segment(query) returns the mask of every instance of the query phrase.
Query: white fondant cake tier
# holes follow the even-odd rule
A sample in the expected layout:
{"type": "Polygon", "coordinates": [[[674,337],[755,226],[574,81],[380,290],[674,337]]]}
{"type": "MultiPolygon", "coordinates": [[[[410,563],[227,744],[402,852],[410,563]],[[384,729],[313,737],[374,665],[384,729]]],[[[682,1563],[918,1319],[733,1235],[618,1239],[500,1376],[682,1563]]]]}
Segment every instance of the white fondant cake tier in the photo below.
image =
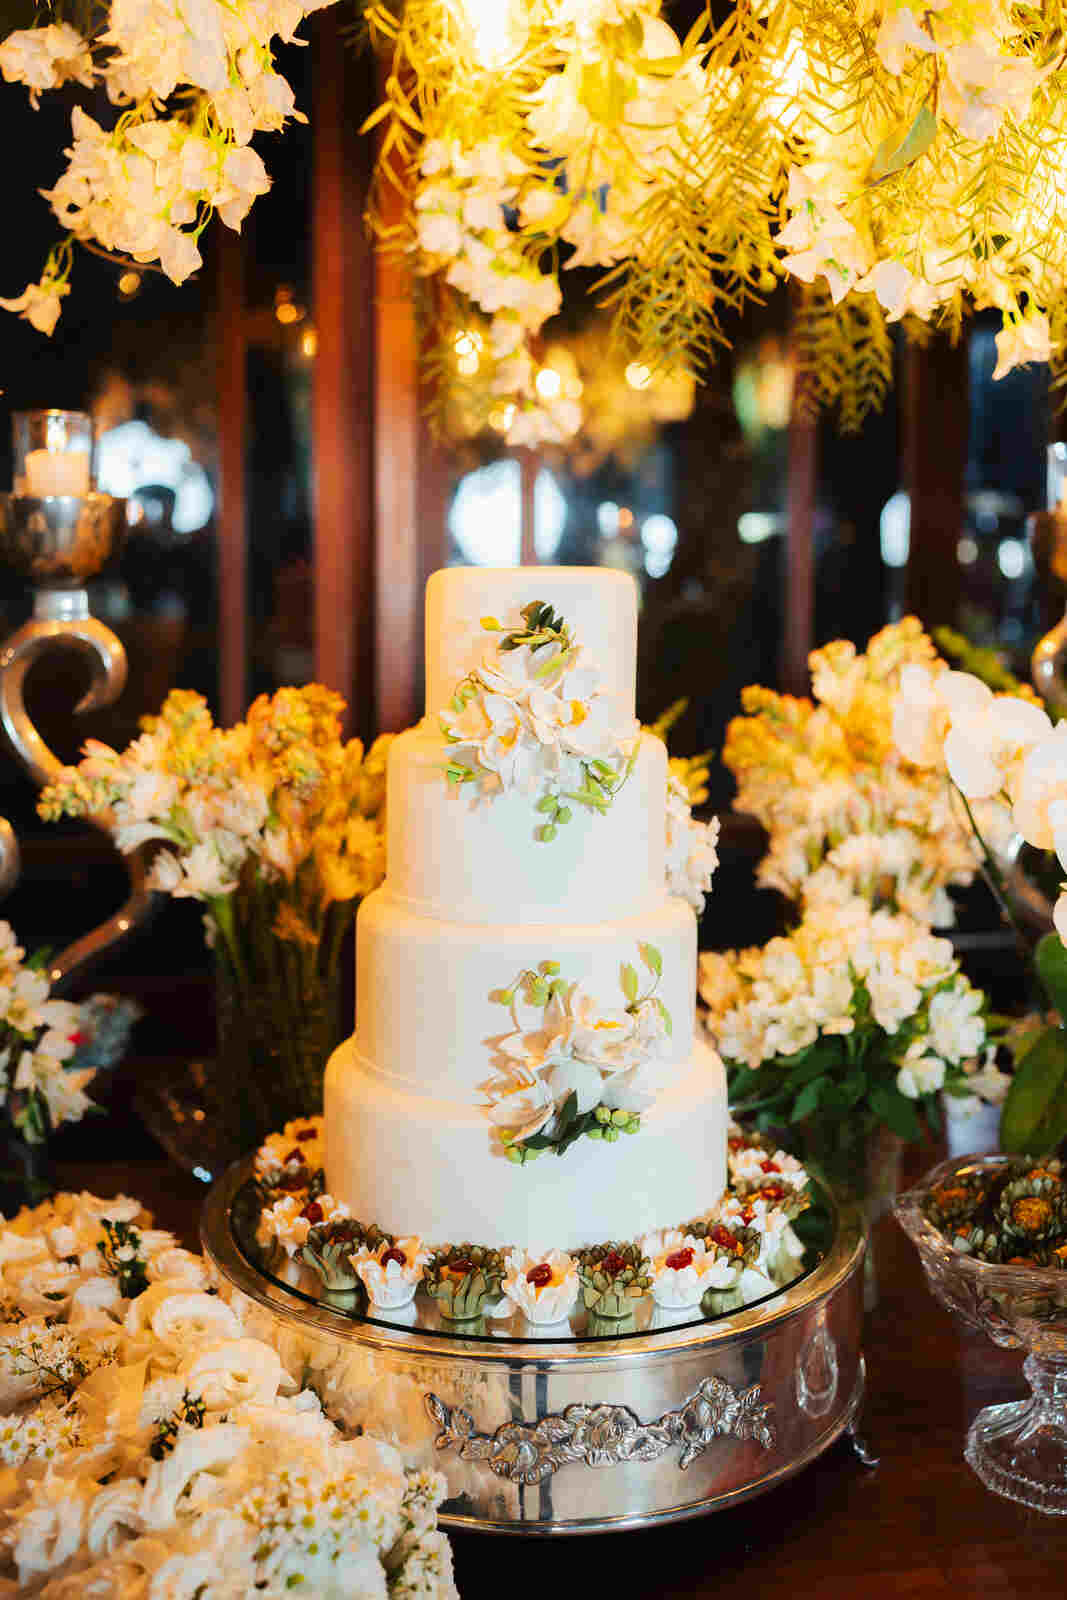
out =
{"type": "Polygon", "coordinates": [[[726,1094],[722,1062],[702,1041],[693,1038],[689,1057],[643,1119],[640,1132],[609,1145],[580,1138],[561,1158],[550,1152],[524,1167],[507,1162],[477,1107],[414,1094],[367,1071],[351,1039],[332,1056],[326,1073],[326,1171],[330,1192],[363,1221],[373,1221],[398,1234],[417,1234],[434,1243],[472,1241],[494,1247],[527,1244],[571,1250],[610,1239],[631,1240],[657,1228],[681,1223],[709,1209],[719,1199],[726,1182],[726,1094]]]}
{"type": "Polygon", "coordinates": [[[449,745],[430,725],[401,734],[391,746],[388,774],[388,891],[394,902],[411,912],[456,922],[553,924],[602,922],[661,909],[664,900],[666,753],[662,740],[643,735],[632,772],[603,815],[574,804],[571,818],[549,843],[535,838],[541,820],[528,794],[513,791],[486,797],[476,785],[449,786],[442,777],[449,745]]]}
{"type": "Polygon", "coordinates": [[[495,637],[481,628],[481,619],[490,615],[506,625],[515,620],[521,607],[535,600],[550,604],[572,628],[576,638],[599,669],[604,692],[612,698],[622,718],[634,717],[635,697],[637,589],[629,574],[602,568],[558,567],[520,568],[446,568],[431,575],[426,590],[426,713],[434,717],[449,703],[457,684],[481,659],[495,637]]]}
{"type": "MultiPolygon", "coordinates": [[[[492,992],[507,989],[522,971],[535,969],[542,960],[556,961],[565,980],[582,980],[606,1009],[624,1006],[619,969],[628,962],[643,972],[637,948],[640,942],[651,943],[661,953],[663,972],[657,993],[672,1014],[673,1049],[657,1067],[670,1077],[670,1061],[685,1059],[695,1023],[696,925],[692,909],[681,900],[662,898],[657,911],[610,922],[547,927],[515,922],[487,927],[418,917],[395,903],[386,887],[366,898],[357,918],[357,1047],[366,1064],[379,1075],[419,1093],[468,1107],[486,1100],[478,1087],[492,1076],[491,1041],[515,1029],[508,1008],[489,999],[492,992]]],[[[483,1139],[490,1141],[490,1124],[482,1117],[483,1139]]]]}

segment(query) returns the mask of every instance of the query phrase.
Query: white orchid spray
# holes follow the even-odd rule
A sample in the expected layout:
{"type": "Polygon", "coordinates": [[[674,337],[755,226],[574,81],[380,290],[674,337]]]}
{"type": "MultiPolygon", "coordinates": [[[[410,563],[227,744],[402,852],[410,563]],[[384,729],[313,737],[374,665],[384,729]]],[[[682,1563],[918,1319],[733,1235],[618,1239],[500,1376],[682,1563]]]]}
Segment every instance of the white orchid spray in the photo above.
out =
{"type": "Polygon", "coordinates": [[[519,974],[507,989],[496,991],[492,998],[507,1007],[515,1028],[494,1041],[498,1076],[488,1082],[488,1118],[497,1130],[509,1160],[521,1164],[550,1149],[560,1156],[581,1136],[611,1143],[640,1129],[640,1113],[653,1104],[662,1079],[662,1061],[668,1051],[672,1030],[671,1014],[656,992],[663,968],[660,951],[645,943],[638,950],[649,980],[643,989],[636,967],[626,962],[620,974],[624,1005],[606,1008],[586,984],[562,977],[558,963],[549,960],[519,974]]]}
{"type": "MultiPolygon", "coordinates": [[[[1016,839],[1055,858],[1067,872],[1067,723],[1054,725],[1029,690],[997,693],[972,673],[950,670],[944,662],[925,667],[908,667],[902,675],[892,712],[895,743],[915,765],[940,774],[960,798],[984,858],[985,874],[1007,924],[1015,929],[1026,965],[1030,967],[1030,942],[1019,926],[1004,882],[1000,855],[983,834],[979,807],[994,804],[1010,816],[1016,839]]],[[[1005,1149],[1041,1154],[1056,1147],[1067,1134],[1067,1037],[1062,1026],[1067,1010],[1067,887],[1064,883],[1053,910],[1054,931],[1041,939],[1033,953],[1033,975],[1038,987],[1039,1026],[1025,1031],[1016,1053],[1016,1070],[1004,1099],[1000,1139],[1005,1149]]],[[[994,1061],[985,1064],[991,1088],[1000,1093],[1001,1077],[994,1061]]],[[[981,1092],[981,1075],[970,1090],[981,1092]]]]}

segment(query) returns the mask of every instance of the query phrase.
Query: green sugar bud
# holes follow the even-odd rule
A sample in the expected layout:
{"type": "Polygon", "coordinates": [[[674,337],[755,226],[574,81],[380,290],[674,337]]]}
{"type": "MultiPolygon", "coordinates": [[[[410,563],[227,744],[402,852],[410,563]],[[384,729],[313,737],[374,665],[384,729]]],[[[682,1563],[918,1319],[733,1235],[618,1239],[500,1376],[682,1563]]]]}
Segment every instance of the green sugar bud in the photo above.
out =
{"type": "Polygon", "coordinates": [[[554,813],[557,809],[558,803],[556,799],[553,795],[545,795],[537,804],[535,809],[540,813],[554,813]]]}
{"type": "Polygon", "coordinates": [[[547,976],[556,976],[560,971],[560,963],[557,961],[545,961],[540,964],[540,971],[547,976]]]}
{"type": "Polygon", "coordinates": [[[506,1148],[507,1159],[516,1164],[521,1164],[523,1160],[523,1154],[515,1145],[508,1145],[506,1148]]]}
{"type": "Polygon", "coordinates": [[[556,814],[556,820],[560,823],[568,823],[572,818],[572,810],[566,806],[561,806],[556,814]]]}
{"type": "Polygon", "coordinates": [[[611,1121],[615,1126],[620,1128],[626,1125],[629,1120],[630,1113],[622,1109],[616,1109],[611,1114],[611,1121]]]}
{"type": "Polygon", "coordinates": [[[595,1109],[594,1113],[596,1120],[599,1124],[605,1124],[611,1121],[611,1111],[603,1105],[599,1105],[595,1109]]]}
{"type": "Polygon", "coordinates": [[[611,1142],[616,1142],[620,1135],[620,1130],[612,1124],[608,1124],[603,1131],[603,1136],[606,1141],[611,1142]]]}
{"type": "Polygon", "coordinates": [[[557,829],[554,824],[549,823],[542,826],[540,830],[540,837],[543,842],[550,842],[557,836],[557,829]]]}
{"type": "Polygon", "coordinates": [[[596,1125],[589,1128],[586,1135],[589,1139],[600,1140],[604,1137],[604,1130],[600,1125],[596,1125]]]}

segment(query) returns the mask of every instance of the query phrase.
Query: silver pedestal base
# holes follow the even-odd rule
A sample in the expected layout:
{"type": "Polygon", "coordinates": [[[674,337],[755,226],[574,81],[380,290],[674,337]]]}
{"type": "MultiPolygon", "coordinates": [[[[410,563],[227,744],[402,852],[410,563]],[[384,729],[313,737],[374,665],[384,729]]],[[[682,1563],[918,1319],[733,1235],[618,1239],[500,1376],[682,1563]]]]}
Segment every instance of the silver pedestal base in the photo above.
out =
{"type": "Polygon", "coordinates": [[[859,1210],[834,1204],[834,1234],[824,1256],[805,1276],[762,1303],[704,1322],[615,1338],[552,1340],[486,1337],[383,1326],[358,1319],[291,1291],[253,1266],[235,1236],[230,1207],[248,1179],[250,1161],[230,1169],[209,1194],[202,1227],[204,1248],[241,1302],[248,1331],[275,1343],[291,1371],[301,1371],[338,1423],[389,1438],[411,1459],[444,1472],[450,1491],[439,1518],[447,1527],[547,1535],[643,1527],[722,1509],[774,1486],[825,1451],[846,1429],[854,1433],[865,1381],[860,1346],[865,1229],[859,1210]]]}

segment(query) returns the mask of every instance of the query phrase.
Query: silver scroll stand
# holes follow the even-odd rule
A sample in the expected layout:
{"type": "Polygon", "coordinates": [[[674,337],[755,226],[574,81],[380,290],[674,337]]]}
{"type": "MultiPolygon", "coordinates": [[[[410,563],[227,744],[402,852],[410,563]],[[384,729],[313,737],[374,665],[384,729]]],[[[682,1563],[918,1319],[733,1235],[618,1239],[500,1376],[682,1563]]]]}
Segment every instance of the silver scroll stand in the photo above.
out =
{"type": "MultiPolygon", "coordinates": [[[[92,424],[85,413],[49,410],[14,414],[15,470],[13,491],[0,493],[0,562],[33,585],[33,615],[0,646],[0,727],[10,751],[39,788],[55,780],[63,766],[39,734],[26,709],[23,690],[28,672],[60,651],[73,652],[87,663],[91,676],[89,689],[73,709],[78,715],[114,704],[126,686],[127,660],[124,646],[112,630],[91,615],[86,585],[119,552],[128,527],[139,521],[140,507],[95,490],[92,472],[92,424]]],[[[124,856],[130,879],[129,898],[115,914],[58,954],[48,969],[53,988],[66,988],[73,974],[146,921],[155,896],[146,888],[146,867],[140,851],[124,856]]],[[[8,893],[18,878],[21,863],[17,839],[9,820],[0,817],[0,898],[8,893]]],[[[106,829],[107,817],[89,819],[106,829]]]]}

